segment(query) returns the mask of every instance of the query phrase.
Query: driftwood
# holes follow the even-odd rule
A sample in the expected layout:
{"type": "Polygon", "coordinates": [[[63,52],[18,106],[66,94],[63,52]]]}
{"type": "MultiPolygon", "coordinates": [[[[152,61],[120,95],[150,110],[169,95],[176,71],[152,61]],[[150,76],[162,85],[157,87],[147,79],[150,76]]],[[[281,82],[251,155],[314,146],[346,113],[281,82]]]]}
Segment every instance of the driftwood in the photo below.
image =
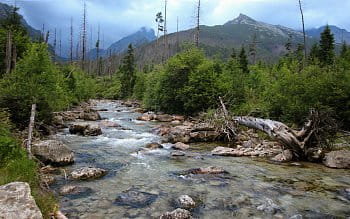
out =
{"type": "Polygon", "coordinates": [[[36,104],[33,104],[31,109],[31,113],[29,127],[28,133],[27,146],[26,144],[27,148],[27,151],[30,158],[32,158],[31,148],[32,142],[33,132],[35,121],[36,108],[36,104]]]}
{"type": "Polygon", "coordinates": [[[270,137],[278,142],[286,149],[291,149],[296,156],[300,157],[304,157],[307,153],[309,148],[323,146],[328,145],[330,137],[335,135],[337,129],[337,125],[334,119],[332,119],[329,115],[325,114],[320,114],[315,111],[311,111],[310,118],[301,130],[295,130],[289,127],[285,124],[281,122],[267,119],[256,118],[248,116],[235,116],[231,117],[228,112],[221,98],[220,99],[221,106],[224,113],[225,120],[229,120],[233,121],[235,125],[240,125],[264,132],[270,137]]]}

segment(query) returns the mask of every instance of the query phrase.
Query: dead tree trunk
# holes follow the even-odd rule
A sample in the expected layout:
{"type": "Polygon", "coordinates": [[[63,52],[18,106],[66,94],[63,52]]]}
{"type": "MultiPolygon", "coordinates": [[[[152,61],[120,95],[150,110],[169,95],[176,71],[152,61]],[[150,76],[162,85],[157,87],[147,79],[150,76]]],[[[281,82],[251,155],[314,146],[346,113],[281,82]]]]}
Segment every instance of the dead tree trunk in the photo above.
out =
{"type": "Polygon", "coordinates": [[[302,7],[301,0],[299,0],[299,7],[301,15],[302,21],[303,33],[304,53],[304,64],[305,66],[305,62],[307,61],[307,55],[306,40],[305,26],[304,17],[303,11],[302,7]]]}
{"type": "Polygon", "coordinates": [[[32,142],[33,132],[35,121],[36,108],[36,104],[33,104],[31,109],[31,113],[29,127],[28,133],[27,146],[26,144],[28,154],[31,159],[32,157],[31,148],[32,142]]]}
{"type": "Polygon", "coordinates": [[[6,60],[5,58],[6,66],[6,74],[9,74],[11,70],[12,52],[12,45],[13,47],[12,39],[13,41],[12,37],[12,33],[10,30],[7,35],[6,52],[6,60]]]}

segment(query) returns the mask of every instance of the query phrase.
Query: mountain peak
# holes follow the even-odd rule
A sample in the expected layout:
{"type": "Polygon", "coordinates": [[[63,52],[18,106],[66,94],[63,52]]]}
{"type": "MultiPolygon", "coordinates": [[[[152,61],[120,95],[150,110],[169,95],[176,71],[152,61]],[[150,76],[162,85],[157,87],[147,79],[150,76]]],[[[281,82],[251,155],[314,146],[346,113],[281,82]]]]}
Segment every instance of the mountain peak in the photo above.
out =
{"type": "Polygon", "coordinates": [[[248,16],[244,14],[240,13],[238,17],[233,20],[226,23],[227,24],[253,24],[257,23],[257,21],[248,16]]]}

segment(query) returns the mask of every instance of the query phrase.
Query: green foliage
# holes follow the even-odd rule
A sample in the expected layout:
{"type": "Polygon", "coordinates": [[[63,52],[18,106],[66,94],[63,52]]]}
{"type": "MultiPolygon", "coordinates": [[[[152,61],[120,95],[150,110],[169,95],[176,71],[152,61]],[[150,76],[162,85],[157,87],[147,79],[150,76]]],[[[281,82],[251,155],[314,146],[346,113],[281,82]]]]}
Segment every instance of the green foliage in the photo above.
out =
{"type": "MultiPolygon", "coordinates": [[[[157,105],[161,111],[165,111],[171,113],[187,113],[191,114],[196,112],[190,112],[185,108],[185,104],[188,100],[185,98],[191,98],[188,96],[184,97],[184,90],[186,85],[191,87],[191,84],[188,84],[190,75],[193,75],[196,70],[197,72],[199,67],[205,60],[204,55],[200,50],[196,49],[190,49],[170,59],[164,67],[164,69],[159,69],[155,70],[155,73],[151,73],[148,79],[148,85],[153,85],[154,87],[147,90],[151,94],[146,95],[145,99],[146,106],[150,108],[155,108],[151,106],[157,105]],[[155,98],[155,100],[150,100],[150,97],[155,98]],[[151,80],[157,80],[155,81],[149,81],[151,80]]],[[[186,89],[190,89],[188,86],[186,89]]]]}
{"type": "Polygon", "coordinates": [[[123,60],[123,62],[119,69],[119,72],[118,72],[120,79],[122,87],[121,88],[121,97],[124,98],[128,98],[132,96],[134,87],[135,85],[136,75],[135,77],[136,71],[135,63],[134,50],[132,44],[130,44],[126,55],[123,60]]]}
{"type": "Polygon", "coordinates": [[[40,187],[40,182],[37,172],[37,164],[35,161],[28,159],[26,152],[20,145],[19,141],[15,139],[11,133],[11,125],[8,118],[8,113],[2,110],[0,112],[0,181],[0,186],[12,182],[16,181],[27,182],[31,186],[32,194],[45,218],[49,218],[49,213],[53,212],[56,205],[56,201],[53,194],[42,191],[40,187]]]}
{"type": "Polygon", "coordinates": [[[146,75],[142,72],[138,72],[136,75],[136,80],[133,93],[133,98],[137,100],[142,100],[143,98],[146,86],[146,75]]]}
{"type": "Polygon", "coordinates": [[[98,80],[97,87],[97,95],[99,98],[110,99],[116,99],[120,98],[121,90],[122,85],[118,77],[115,76],[111,78],[107,77],[103,77],[98,80]]]}
{"type": "Polygon", "coordinates": [[[333,64],[335,56],[334,47],[335,49],[334,42],[335,44],[334,36],[331,32],[331,31],[328,25],[327,25],[325,29],[321,34],[320,47],[319,54],[319,58],[320,62],[324,65],[329,65],[333,64]]]}
{"type": "Polygon", "coordinates": [[[19,61],[14,72],[5,76],[0,83],[0,107],[4,108],[8,108],[11,115],[11,119],[16,125],[21,126],[28,124],[30,112],[30,108],[33,103],[37,104],[38,113],[37,117],[39,121],[50,123],[51,115],[51,111],[60,110],[66,107],[69,103],[69,99],[63,86],[59,86],[64,84],[64,79],[55,66],[52,64],[48,53],[46,44],[32,44],[24,56],[24,58],[19,61]]]}

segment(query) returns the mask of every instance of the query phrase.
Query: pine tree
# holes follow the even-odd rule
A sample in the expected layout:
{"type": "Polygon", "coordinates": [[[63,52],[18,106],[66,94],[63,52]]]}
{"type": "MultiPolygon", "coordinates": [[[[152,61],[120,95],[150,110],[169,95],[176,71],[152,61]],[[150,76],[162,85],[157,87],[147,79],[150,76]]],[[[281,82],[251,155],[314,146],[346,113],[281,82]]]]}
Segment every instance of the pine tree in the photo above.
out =
{"type": "Polygon", "coordinates": [[[341,48],[340,56],[341,58],[345,58],[347,54],[348,50],[348,47],[345,41],[344,41],[341,48]]]}
{"type": "Polygon", "coordinates": [[[235,48],[232,48],[231,59],[236,59],[237,58],[237,54],[236,53],[235,48]]]}
{"type": "Polygon", "coordinates": [[[334,39],[334,35],[332,34],[330,29],[328,25],[327,25],[325,29],[321,34],[320,46],[319,57],[320,62],[324,65],[329,65],[333,64],[335,55],[334,48],[335,48],[334,43],[335,43],[334,39]]]}
{"type": "Polygon", "coordinates": [[[123,98],[127,98],[132,96],[136,78],[136,70],[135,63],[134,50],[132,44],[129,44],[126,56],[125,56],[119,69],[120,79],[122,85],[121,92],[121,97],[123,98]]]}
{"type": "Polygon", "coordinates": [[[248,64],[248,59],[244,48],[243,46],[239,55],[239,59],[240,69],[241,69],[243,73],[249,73],[248,64]]]}
{"type": "Polygon", "coordinates": [[[320,51],[320,49],[318,43],[314,43],[310,50],[310,52],[308,58],[308,62],[311,64],[316,64],[318,62],[319,58],[318,58],[320,51]]]}

